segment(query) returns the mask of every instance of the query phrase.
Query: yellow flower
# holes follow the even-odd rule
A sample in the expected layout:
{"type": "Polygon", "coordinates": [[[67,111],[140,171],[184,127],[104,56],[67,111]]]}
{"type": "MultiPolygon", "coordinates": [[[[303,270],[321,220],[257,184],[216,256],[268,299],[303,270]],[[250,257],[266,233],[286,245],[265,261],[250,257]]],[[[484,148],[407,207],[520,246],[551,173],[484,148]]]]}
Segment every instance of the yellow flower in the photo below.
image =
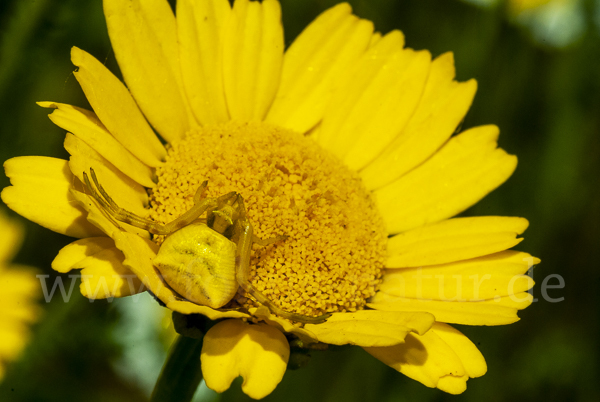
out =
{"type": "Polygon", "coordinates": [[[497,148],[498,129],[494,126],[477,127],[452,136],[470,106],[476,89],[476,81],[456,82],[452,53],[432,59],[430,52],[405,48],[403,34],[397,30],[384,35],[374,32],[372,22],[355,17],[346,2],[329,9],[308,26],[285,52],[279,2],[237,0],[232,8],[227,0],[177,1],[176,17],[165,0],[105,0],[103,5],[111,41],[127,87],[93,57],[77,47],[71,53],[77,76],[94,112],[50,101],[39,105],[55,109],[50,120],[69,132],[65,142],[70,161],[32,156],[10,159],[4,166],[13,186],[2,191],[2,198],[14,211],[52,230],[80,239],[62,249],[52,265],[59,273],[82,268],[81,292],[89,298],[122,297],[148,289],[170,309],[185,314],[202,314],[218,322],[205,335],[201,358],[206,385],[222,393],[239,374],[244,377],[243,391],[255,399],[268,395],[283,378],[290,351],[288,338],[310,343],[359,345],[381,361],[425,385],[453,393],[464,392],[467,379],[485,374],[486,361],[471,341],[448,324],[499,325],[518,321],[517,311],[530,305],[533,282],[525,273],[536,260],[525,253],[510,251],[528,225],[526,219],[507,217],[450,218],[470,207],[507,179],[516,167],[516,158],[497,148]],[[197,188],[208,179],[207,197],[216,197],[234,190],[242,195],[256,235],[264,239],[283,234],[287,239],[253,251],[249,276],[250,284],[281,310],[306,316],[333,314],[325,323],[304,324],[282,319],[241,290],[225,307],[216,309],[190,302],[166,285],[153,263],[163,239],[139,228],[115,222],[85,190],[83,174],[91,169],[116,204],[140,217],[163,223],[170,222],[192,207],[197,188]]]}
{"type": "Polygon", "coordinates": [[[39,284],[31,268],[22,266],[10,265],[10,261],[19,248],[23,235],[21,226],[5,217],[4,213],[0,209],[0,237],[2,241],[0,245],[0,320],[1,324],[0,329],[0,382],[4,376],[8,363],[18,357],[27,343],[30,335],[29,326],[38,318],[39,310],[35,300],[40,296],[39,284]]]}

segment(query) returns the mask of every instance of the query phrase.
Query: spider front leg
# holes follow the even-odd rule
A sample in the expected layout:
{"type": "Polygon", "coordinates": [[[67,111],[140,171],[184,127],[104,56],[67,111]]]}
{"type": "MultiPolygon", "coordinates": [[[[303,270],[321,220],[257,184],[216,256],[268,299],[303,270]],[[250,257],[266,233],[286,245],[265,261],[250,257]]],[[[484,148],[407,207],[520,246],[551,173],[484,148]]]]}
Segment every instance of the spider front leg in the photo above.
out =
{"type": "MultiPolygon", "coordinates": [[[[235,263],[236,269],[236,279],[240,287],[260,303],[265,306],[273,313],[284,318],[297,322],[315,324],[321,323],[331,316],[331,314],[327,314],[316,317],[311,317],[295,313],[288,312],[282,309],[277,306],[251,284],[248,277],[250,260],[252,245],[256,238],[253,234],[253,229],[249,221],[245,215],[245,211],[242,208],[240,215],[234,226],[235,237],[237,237],[236,259],[235,263]]],[[[266,245],[285,240],[286,236],[278,236],[271,239],[257,241],[259,245],[266,245]]]]}
{"type": "Polygon", "coordinates": [[[90,181],[86,173],[83,174],[85,184],[90,194],[100,205],[105,212],[112,218],[117,221],[123,222],[158,235],[168,235],[188,225],[194,221],[208,209],[216,208],[218,202],[213,198],[203,198],[205,190],[207,186],[207,181],[203,182],[199,187],[194,197],[194,205],[186,212],[176,219],[166,224],[161,224],[152,220],[141,217],[118,206],[114,200],[109,195],[99,182],[93,169],[90,167],[90,172],[94,185],[90,181]]]}

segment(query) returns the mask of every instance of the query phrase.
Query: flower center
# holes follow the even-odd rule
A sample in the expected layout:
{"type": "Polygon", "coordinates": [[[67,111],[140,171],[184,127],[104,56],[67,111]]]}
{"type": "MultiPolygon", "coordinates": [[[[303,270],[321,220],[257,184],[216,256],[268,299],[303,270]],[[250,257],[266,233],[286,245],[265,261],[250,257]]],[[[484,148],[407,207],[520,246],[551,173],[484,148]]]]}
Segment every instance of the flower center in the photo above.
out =
{"type": "MultiPolygon", "coordinates": [[[[240,193],[244,199],[248,216],[256,236],[265,239],[279,235],[287,235],[287,240],[262,248],[255,244],[252,254],[249,276],[250,282],[271,301],[286,311],[311,316],[332,312],[354,311],[363,308],[367,299],[374,295],[381,278],[385,255],[387,234],[382,220],[370,196],[358,175],[350,170],[311,139],[300,134],[263,123],[232,123],[200,128],[189,132],[186,138],[171,145],[165,164],[157,170],[158,184],[151,194],[152,218],[160,222],[172,221],[190,208],[197,188],[204,180],[208,180],[207,196],[216,197],[232,191],[240,193]]],[[[246,308],[256,306],[255,302],[240,295],[229,306],[238,304],[246,308]]]]}

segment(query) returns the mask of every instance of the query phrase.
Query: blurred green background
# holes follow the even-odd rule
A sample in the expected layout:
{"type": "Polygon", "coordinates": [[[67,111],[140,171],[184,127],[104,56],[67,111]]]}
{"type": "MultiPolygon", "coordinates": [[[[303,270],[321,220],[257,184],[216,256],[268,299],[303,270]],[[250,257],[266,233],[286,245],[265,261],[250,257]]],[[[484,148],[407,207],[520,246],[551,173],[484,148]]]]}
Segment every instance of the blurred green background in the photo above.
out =
{"type": "MultiPolygon", "coordinates": [[[[600,400],[598,356],[600,200],[600,1],[553,0],[551,6],[518,15],[510,14],[504,1],[414,0],[350,0],[357,15],[372,20],[378,31],[403,30],[408,47],[430,50],[434,56],[453,50],[459,81],[476,78],[480,88],[462,128],[492,123],[501,127],[500,146],[519,157],[519,166],[512,178],[465,214],[525,216],[531,223],[519,248],[543,259],[534,272],[536,303],[520,313],[521,322],[501,327],[458,327],[476,343],[488,361],[488,373],[482,378],[470,380],[465,394],[455,397],[424,387],[380,363],[359,348],[343,348],[330,352],[315,352],[308,367],[288,373],[267,401],[411,401],[600,400]],[[564,301],[552,303],[542,298],[539,285],[552,273],[564,278],[565,288],[548,290],[548,296],[564,301]]],[[[44,318],[34,328],[31,342],[21,359],[13,364],[0,386],[0,401],[146,401],[163,362],[168,336],[163,315],[151,299],[88,302],[75,288],[69,304],[56,297],[44,307],[44,318]]],[[[107,64],[114,73],[118,70],[105,27],[100,0],[1,0],[0,11],[0,160],[22,155],[69,157],[62,147],[64,132],[47,119],[48,112],[34,102],[49,100],[89,107],[72,73],[69,53],[71,46],[80,46],[107,64]]],[[[35,266],[54,279],[50,264],[59,249],[71,240],[19,218],[27,228],[25,243],[15,262],[35,266]]],[[[320,12],[336,3],[329,0],[281,0],[287,44],[320,12]]],[[[236,383],[222,396],[201,388],[195,400],[247,400],[236,383]]],[[[0,189],[10,184],[0,173],[0,189]]],[[[64,283],[70,287],[71,279],[64,274],[64,283]]],[[[559,284],[555,276],[547,284],[559,284]]]]}

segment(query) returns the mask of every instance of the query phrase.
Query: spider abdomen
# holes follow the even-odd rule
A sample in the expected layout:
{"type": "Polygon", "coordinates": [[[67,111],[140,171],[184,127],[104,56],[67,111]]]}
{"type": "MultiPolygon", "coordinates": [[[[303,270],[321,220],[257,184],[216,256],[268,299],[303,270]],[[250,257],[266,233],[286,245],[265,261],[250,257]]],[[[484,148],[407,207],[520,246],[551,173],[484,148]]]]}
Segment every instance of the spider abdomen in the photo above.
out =
{"type": "Polygon", "coordinates": [[[236,244],[207,226],[203,223],[197,222],[188,225],[170,235],[164,240],[156,257],[154,263],[169,286],[183,297],[195,303],[215,308],[220,308],[229,302],[237,292],[238,284],[236,280],[235,265],[236,244]]]}

